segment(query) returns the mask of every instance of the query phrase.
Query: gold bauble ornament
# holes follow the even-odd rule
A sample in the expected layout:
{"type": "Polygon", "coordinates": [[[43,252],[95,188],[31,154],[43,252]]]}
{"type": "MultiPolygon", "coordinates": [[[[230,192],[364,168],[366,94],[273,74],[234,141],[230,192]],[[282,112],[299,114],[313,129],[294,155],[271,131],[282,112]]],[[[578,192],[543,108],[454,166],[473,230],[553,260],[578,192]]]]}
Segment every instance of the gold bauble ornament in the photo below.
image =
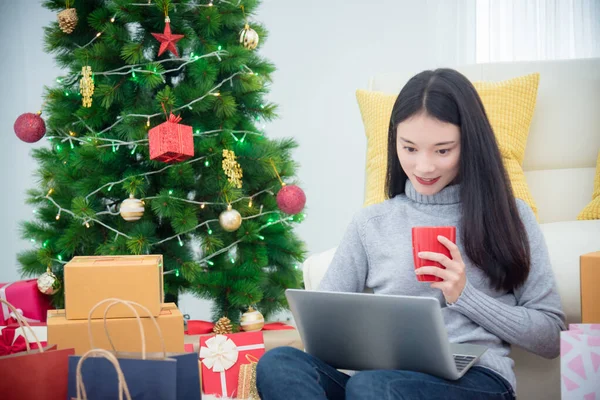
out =
{"type": "Polygon", "coordinates": [[[66,9],[58,13],[57,17],[60,29],[67,34],[71,34],[74,30],[78,22],[78,17],[75,8],[71,8],[67,7],[66,9]]]}
{"type": "Polygon", "coordinates": [[[219,217],[219,222],[221,226],[225,231],[230,232],[236,231],[241,226],[242,220],[241,214],[237,210],[233,209],[231,205],[228,205],[227,210],[222,212],[219,217]]]}
{"type": "Polygon", "coordinates": [[[214,334],[231,334],[232,332],[232,327],[231,322],[227,317],[223,317],[218,320],[213,329],[214,334]]]}
{"type": "Polygon", "coordinates": [[[82,78],[80,81],[80,92],[82,96],[82,105],[87,108],[91,107],[92,103],[92,96],[94,92],[95,87],[94,82],[92,78],[92,72],[90,66],[82,66],[82,78]]]}
{"type": "Polygon", "coordinates": [[[250,50],[254,50],[258,46],[259,40],[259,36],[256,31],[251,28],[247,23],[244,28],[240,33],[240,43],[246,48],[250,50]]]}
{"type": "Polygon", "coordinates": [[[41,293],[48,295],[52,295],[58,292],[60,288],[60,282],[56,276],[51,271],[50,267],[48,267],[45,273],[44,273],[37,279],[37,283],[38,289],[41,293]]]}
{"type": "Polygon", "coordinates": [[[141,200],[137,199],[130,193],[130,197],[122,202],[120,206],[120,214],[124,220],[129,222],[138,220],[144,215],[145,207],[144,209],[145,203],[141,200]]]}
{"type": "Polygon", "coordinates": [[[249,307],[248,311],[243,314],[240,320],[240,324],[243,331],[249,332],[260,331],[264,326],[264,317],[259,311],[255,310],[251,307],[249,307]]]}

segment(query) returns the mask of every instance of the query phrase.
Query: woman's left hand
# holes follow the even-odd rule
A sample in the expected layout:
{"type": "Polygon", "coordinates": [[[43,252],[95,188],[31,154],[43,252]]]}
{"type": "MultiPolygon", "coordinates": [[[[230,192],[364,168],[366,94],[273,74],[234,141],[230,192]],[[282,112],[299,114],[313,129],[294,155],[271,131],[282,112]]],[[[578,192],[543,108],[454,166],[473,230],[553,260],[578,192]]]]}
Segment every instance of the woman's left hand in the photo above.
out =
{"type": "Polygon", "coordinates": [[[438,241],[444,245],[450,252],[452,259],[441,253],[429,252],[421,252],[417,255],[423,259],[439,262],[445,269],[433,266],[425,266],[415,270],[416,274],[434,275],[442,279],[442,282],[434,282],[429,285],[442,291],[447,303],[455,303],[460,296],[466,284],[465,266],[460,252],[458,246],[444,236],[438,236],[438,241]]]}

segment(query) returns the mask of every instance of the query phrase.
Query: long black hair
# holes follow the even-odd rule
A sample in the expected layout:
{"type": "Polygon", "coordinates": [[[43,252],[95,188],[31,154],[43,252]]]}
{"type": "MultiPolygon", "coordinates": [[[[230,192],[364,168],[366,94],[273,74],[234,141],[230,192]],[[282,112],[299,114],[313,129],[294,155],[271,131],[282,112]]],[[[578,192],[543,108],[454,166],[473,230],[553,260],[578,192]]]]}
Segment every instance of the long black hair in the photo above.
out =
{"type": "Polygon", "coordinates": [[[389,199],[404,192],[407,176],[399,162],[397,151],[397,125],[421,112],[436,119],[459,126],[461,151],[457,178],[460,182],[461,220],[462,241],[467,255],[471,261],[487,275],[496,289],[510,291],[522,285],[527,278],[530,268],[530,249],[526,230],[520,218],[510,182],[491,126],[478,93],[466,77],[453,69],[439,69],[432,71],[424,71],[410,79],[402,89],[393,107],[388,134],[388,158],[386,182],[386,195],[389,199]]]}

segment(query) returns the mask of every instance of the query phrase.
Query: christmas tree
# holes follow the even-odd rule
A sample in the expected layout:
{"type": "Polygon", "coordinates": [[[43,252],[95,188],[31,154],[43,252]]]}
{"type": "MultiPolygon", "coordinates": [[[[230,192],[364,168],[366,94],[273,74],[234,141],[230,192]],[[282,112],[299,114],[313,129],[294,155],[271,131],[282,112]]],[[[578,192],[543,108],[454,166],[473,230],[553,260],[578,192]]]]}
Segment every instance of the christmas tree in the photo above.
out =
{"type": "Polygon", "coordinates": [[[265,99],[274,65],[257,54],[257,47],[268,35],[264,27],[250,19],[261,1],[257,0],[49,0],[43,5],[57,13],[57,21],[45,28],[45,46],[65,73],[46,89],[43,107],[46,130],[39,114],[23,114],[14,125],[19,138],[32,143],[45,133],[49,145],[32,151],[33,158],[38,162],[38,186],[28,192],[28,202],[35,207],[34,220],[22,223],[22,238],[33,241],[33,248],[18,255],[23,275],[46,278],[56,306],[63,305],[62,268],[73,256],[163,254],[166,301],[176,301],[179,293],[188,292],[214,301],[213,319],[226,315],[236,325],[242,312],[254,305],[265,317],[287,306],[283,290],[301,286],[300,264],[305,254],[304,246],[292,229],[303,219],[304,193],[293,181],[297,166],[290,156],[297,143],[290,139],[276,140],[267,138],[264,123],[276,117],[276,106],[265,99]]]}

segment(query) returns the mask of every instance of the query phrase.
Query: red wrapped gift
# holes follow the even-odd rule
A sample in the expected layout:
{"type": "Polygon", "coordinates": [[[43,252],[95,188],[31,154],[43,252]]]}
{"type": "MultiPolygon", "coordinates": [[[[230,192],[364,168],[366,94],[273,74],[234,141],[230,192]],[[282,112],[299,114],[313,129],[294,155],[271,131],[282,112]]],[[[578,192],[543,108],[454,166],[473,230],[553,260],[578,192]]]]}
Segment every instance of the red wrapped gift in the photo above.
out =
{"type": "Polygon", "coordinates": [[[199,355],[202,365],[202,389],[204,394],[212,394],[220,396],[236,398],[238,383],[240,365],[246,363],[246,355],[250,355],[259,358],[265,353],[263,335],[260,331],[258,332],[247,332],[241,333],[200,337],[200,350],[199,355]]]}
{"type": "Polygon", "coordinates": [[[295,330],[295,328],[282,322],[273,322],[271,323],[265,323],[262,329],[263,330],[267,331],[268,330],[295,330]]]}
{"type": "Polygon", "coordinates": [[[194,156],[194,147],[192,127],[190,126],[179,124],[182,118],[171,113],[167,121],[149,130],[149,141],[150,159],[170,163],[183,161],[194,156]]]}
{"type": "MultiPolygon", "coordinates": [[[[26,280],[4,284],[0,283],[0,299],[10,302],[17,310],[27,322],[46,322],[47,315],[47,311],[51,309],[50,297],[43,294],[37,289],[37,279],[26,280]]],[[[4,304],[0,304],[0,325],[7,325],[13,320],[10,309],[4,304]]]]}
{"type": "MultiPolygon", "coordinates": [[[[0,330],[0,356],[1,356],[27,351],[26,342],[26,337],[22,335],[22,329],[17,325],[13,324],[0,330]]],[[[38,346],[35,340],[29,340],[30,345],[30,349],[37,349],[38,346]]],[[[44,348],[47,344],[47,342],[40,339],[40,343],[44,348]]]]}
{"type": "MultiPolygon", "coordinates": [[[[211,322],[202,320],[189,320],[187,323],[188,328],[184,333],[187,335],[195,335],[212,333],[214,328],[215,324],[211,322]]],[[[272,330],[294,330],[294,327],[281,322],[274,322],[270,323],[265,323],[262,329],[263,331],[272,330]]]]}

